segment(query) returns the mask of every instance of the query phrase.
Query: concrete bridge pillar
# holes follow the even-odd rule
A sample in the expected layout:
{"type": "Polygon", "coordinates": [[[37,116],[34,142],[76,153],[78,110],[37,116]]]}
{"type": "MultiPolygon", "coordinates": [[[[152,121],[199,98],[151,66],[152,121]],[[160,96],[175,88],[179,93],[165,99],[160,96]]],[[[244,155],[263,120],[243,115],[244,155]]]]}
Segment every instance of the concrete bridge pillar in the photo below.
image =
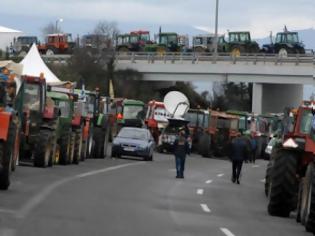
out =
{"type": "Polygon", "coordinates": [[[296,107],[302,103],[303,97],[303,85],[293,84],[271,84],[254,83],[253,86],[252,112],[260,114],[261,113],[266,113],[270,112],[273,113],[278,113],[283,112],[284,107],[296,107]]]}

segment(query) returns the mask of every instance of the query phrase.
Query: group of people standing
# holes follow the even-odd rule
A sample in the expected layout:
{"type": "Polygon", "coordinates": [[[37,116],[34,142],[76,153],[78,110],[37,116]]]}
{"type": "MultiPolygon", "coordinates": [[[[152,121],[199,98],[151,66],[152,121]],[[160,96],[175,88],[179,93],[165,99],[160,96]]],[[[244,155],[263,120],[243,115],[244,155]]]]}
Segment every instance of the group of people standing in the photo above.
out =
{"type": "MultiPolygon", "coordinates": [[[[229,157],[232,163],[232,182],[235,183],[240,184],[240,179],[242,167],[244,162],[248,162],[255,163],[256,157],[257,145],[257,141],[252,133],[250,136],[240,133],[229,143],[229,157]]],[[[185,128],[181,128],[174,143],[174,150],[176,169],[176,178],[184,178],[185,162],[186,156],[190,154],[190,149],[188,141],[189,133],[185,128]]]]}

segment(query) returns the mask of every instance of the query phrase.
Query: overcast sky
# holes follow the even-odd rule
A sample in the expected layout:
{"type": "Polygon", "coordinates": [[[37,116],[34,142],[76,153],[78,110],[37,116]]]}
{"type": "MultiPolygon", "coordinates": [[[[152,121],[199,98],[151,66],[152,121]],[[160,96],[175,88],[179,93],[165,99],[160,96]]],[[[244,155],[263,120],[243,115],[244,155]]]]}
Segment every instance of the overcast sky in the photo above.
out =
{"type": "MultiPolygon", "coordinates": [[[[49,22],[55,22],[59,17],[64,19],[62,26],[64,30],[76,34],[91,31],[99,20],[116,21],[122,31],[132,30],[147,27],[156,29],[156,33],[160,25],[166,30],[170,29],[174,30],[178,28],[178,32],[188,30],[195,28],[204,28],[213,30],[214,24],[215,0],[1,0],[1,9],[0,7],[1,18],[0,25],[18,29],[27,33],[36,34],[40,34],[40,29],[49,22]]],[[[254,39],[268,36],[270,31],[278,32],[282,30],[285,24],[292,30],[311,28],[315,27],[315,0],[220,0],[220,32],[224,33],[228,30],[251,30],[254,39]]]]}

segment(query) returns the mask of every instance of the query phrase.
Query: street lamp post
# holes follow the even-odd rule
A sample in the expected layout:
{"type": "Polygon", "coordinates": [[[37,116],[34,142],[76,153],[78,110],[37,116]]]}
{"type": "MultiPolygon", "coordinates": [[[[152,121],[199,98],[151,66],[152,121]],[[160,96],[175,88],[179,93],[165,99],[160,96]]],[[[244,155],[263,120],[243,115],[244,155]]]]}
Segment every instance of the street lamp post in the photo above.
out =
{"type": "Polygon", "coordinates": [[[215,21],[215,33],[214,48],[215,59],[217,58],[218,50],[218,21],[219,5],[219,0],[216,0],[216,6],[215,21]]]}
{"type": "Polygon", "coordinates": [[[61,18],[57,20],[56,19],[55,29],[55,33],[59,33],[58,30],[59,32],[58,28],[58,24],[59,22],[62,23],[63,21],[63,19],[61,18]]]}

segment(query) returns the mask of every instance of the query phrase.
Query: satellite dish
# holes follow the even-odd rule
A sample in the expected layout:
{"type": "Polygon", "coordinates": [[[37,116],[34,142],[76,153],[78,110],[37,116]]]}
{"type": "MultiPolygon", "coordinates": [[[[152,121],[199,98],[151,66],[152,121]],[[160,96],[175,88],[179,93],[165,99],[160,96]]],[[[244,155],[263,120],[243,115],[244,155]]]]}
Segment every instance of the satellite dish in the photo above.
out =
{"type": "Polygon", "coordinates": [[[170,91],[164,98],[164,104],[166,109],[171,115],[171,117],[176,118],[182,118],[186,113],[190,107],[190,104],[188,99],[183,93],[176,91],[170,91]]]}

